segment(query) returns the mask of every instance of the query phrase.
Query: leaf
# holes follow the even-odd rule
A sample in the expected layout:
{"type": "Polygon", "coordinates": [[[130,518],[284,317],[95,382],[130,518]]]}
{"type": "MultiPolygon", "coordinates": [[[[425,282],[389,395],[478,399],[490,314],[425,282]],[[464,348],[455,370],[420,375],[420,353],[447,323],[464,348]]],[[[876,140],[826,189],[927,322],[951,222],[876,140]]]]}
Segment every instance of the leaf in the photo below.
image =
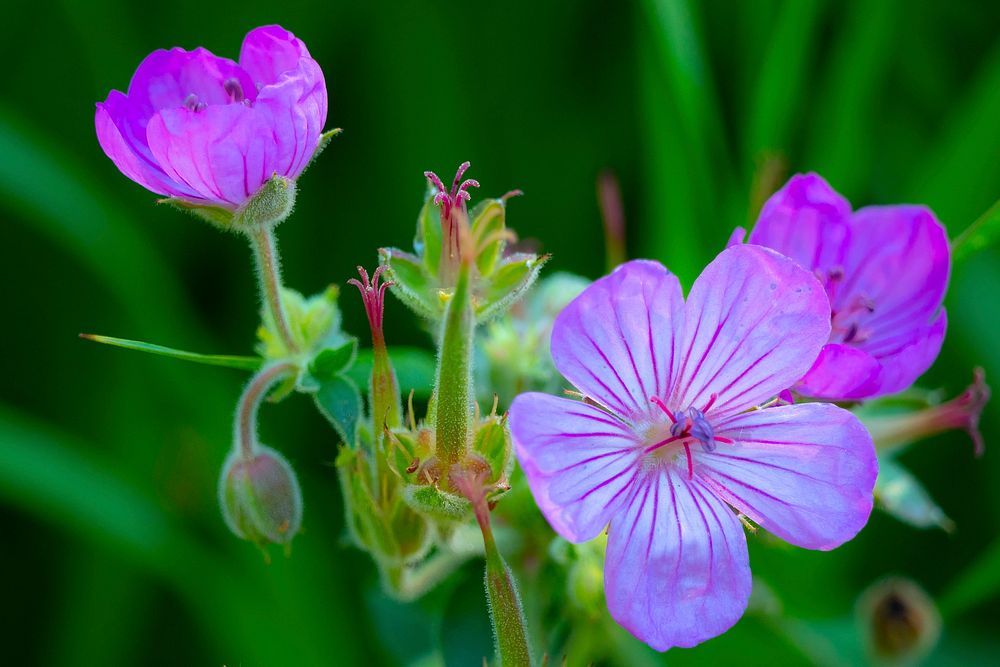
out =
{"type": "Polygon", "coordinates": [[[393,283],[390,289],[401,300],[421,315],[434,319],[439,318],[443,310],[442,303],[438,295],[436,282],[428,273],[419,257],[394,248],[382,248],[379,252],[381,264],[389,269],[389,277],[393,283]]]}
{"type": "Polygon", "coordinates": [[[355,357],[357,349],[357,340],[352,338],[338,346],[324,348],[313,358],[309,365],[309,372],[317,379],[321,381],[326,380],[343,371],[350,366],[355,357]]]}
{"type": "Polygon", "coordinates": [[[198,363],[253,371],[258,369],[263,361],[258,357],[223,355],[209,355],[185,351],[150,343],[119,338],[90,334],[80,334],[81,338],[99,343],[148,353],[198,363]]]}
{"type": "Polygon", "coordinates": [[[984,213],[959,234],[952,243],[952,253],[953,261],[956,265],[975,253],[1000,240],[1000,199],[984,213]]]}
{"type": "Polygon", "coordinates": [[[337,375],[321,383],[315,394],[314,400],[319,410],[331,423],[345,444],[352,447],[356,444],[358,424],[361,418],[362,407],[360,393],[353,381],[341,375],[337,375]]]}
{"type": "Polygon", "coordinates": [[[954,524],[934,501],[926,490],[920,483],[906,468],[889,458],[883,457],[879,462],[879,472],[874,493],[881,508],[901,521],[917,528],[925,529],[937,527],[949,532],[954,529],[954,524]]]}
{"type": "MultiPolygon", "coordinates": [[[[419,348],[395,346],[389,349],[389,356],[397,377],[397,381],[404,398],[413,390],[415,398],[428,399],[432,391],[436,369],[436,359],[433,353],[419,348]]],[[[358,352],[353,365],[343,373],[359,386],[368,387],[373,366],[373,353],[371,349],[363,349],[358,352]]]]}
{"type": "Polygon", "coordinates": [[[474,296],[474,304],[477,321],[482,322],[502,313],[508,308],[531,286],[538,275],[542,266],[548,261],[549,255],[540,256],[520,253],[506,258],[489,279],[484,279],[485,289],[474,296]]]}

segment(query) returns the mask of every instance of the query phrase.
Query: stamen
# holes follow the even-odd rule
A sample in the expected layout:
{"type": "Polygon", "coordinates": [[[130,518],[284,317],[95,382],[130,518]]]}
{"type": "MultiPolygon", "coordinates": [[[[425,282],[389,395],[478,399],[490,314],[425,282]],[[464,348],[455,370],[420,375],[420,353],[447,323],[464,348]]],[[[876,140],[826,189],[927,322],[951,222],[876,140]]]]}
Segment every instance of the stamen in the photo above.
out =
{"type": "Polygon", "coordinates": [[[674,415],[665,404],[661,398],[655,396],[650,399],[650,401],[658,406],[668,417],[672,423],[676,423],[678,421],[674,415]]]}
{"type": "Polygon", "coordinates": [[[693,479],[693,461],[689,445],[685,442],[684,448],[687,460],[688,473],[689,479],[693,479]]]}
{"type": "Polygon", "coordinates": [[[238,79],[234,78],[230,78],[225,81],[223,85],[225,91],[232,102],[237,103],[244,101],[244,95],[242,87],[238,79]]]}
{"type": "Polygon", "coordinates": [[[683,439],[687,437],[686,433],[681,435],[674,436],[667,438],[647,447],[644,451],[644,453],[650,453],[665,446],[669,444],[683,439]]]}
{"type": "Polygon", "coordinates": [[[718,397],[718,393],[712,393],[707,403],[701,410],[702,413],[706,413],[712,406],[716,401],[718,397]]]}
{"type": "Polygon", "coordinates": [[[191,92],[185,99],[183,103],[184,107],[194,112],[198,112],[204,109],[207,105],[199,101],[199,97],[195,94],[191,92]]]}

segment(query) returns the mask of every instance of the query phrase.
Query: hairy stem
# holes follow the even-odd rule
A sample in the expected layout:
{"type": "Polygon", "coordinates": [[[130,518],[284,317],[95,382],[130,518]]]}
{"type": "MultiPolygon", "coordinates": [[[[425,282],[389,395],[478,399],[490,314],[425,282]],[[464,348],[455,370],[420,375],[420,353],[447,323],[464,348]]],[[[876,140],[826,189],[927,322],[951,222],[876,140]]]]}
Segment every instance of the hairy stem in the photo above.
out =
{"type": "Polygon", "coordinates": [[[295,371],[296,365],[290,362],[282,362],[264,368],[255,374],[244,390],[239,400],[235,419],[234,432],[235,439],[243,458],[248,461],[252,460],[256,452],[257,440],[257,414],[261,401],[271,386],[288,374],[295,371]]]}
{"type": "Polygon", "coordinates": [[[437,457],[446,468],[462,460],[467,452],[471,428],[472,410],[471,378],[474,322],[469,292],[470,267],[467,261],[461,264],[455,289],[445,312],[436,377],[436,425],[435,448],[437,457]]]}
{"type": "Polygon", "coordinates": [[[262,300],[268,310],[287,351],[292,354],[298,353],[299,349],[291,330],[281,297],[281,288],[280,261],[273,229],[265,224],[251,229],[248,234],[255,256],[262,300]]]}

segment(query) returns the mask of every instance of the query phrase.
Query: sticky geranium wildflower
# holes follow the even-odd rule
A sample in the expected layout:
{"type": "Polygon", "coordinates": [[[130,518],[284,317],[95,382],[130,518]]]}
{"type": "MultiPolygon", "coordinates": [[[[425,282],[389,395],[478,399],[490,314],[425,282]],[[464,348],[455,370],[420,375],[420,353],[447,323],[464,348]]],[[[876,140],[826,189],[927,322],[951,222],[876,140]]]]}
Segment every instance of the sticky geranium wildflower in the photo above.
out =
{"type": "Polygon", "coordinates": [[[95,120],[98,139],[105,153],[126,176],[153,192],[195,206],[211,206],[234,212],[248,202],[274,175],[294,182],[320,145],[327,109],[327,91],[322,71],[301,40],[279,26],[264,26],[251,31],[243,42],[238,63],[214,55],[204,48],[156,50],[142,61],[131,80],[127,94],[113,89],[103,103],[98,103],[95,120]]]}
{"type": "Polygon", "coordinates": [[[950,272],[950,250],[945,230],[928,208],[912,205],[872,206],[852,212],[851,205],[817,174],[797,175],[767,201],[747,241],[773,248],[813,271],[824,285],[831,304],[831,335],[813,367],[795,387],[798,392],[813,397],[854,400],[895,393],[907,389],[937,358],[946,330],[946,312],[941,306],[950,272]]]}
{"type": "Polygon", "coordinates": [[[782,539],[805,548],[829,550],[850,539],[867,523],[878,466],[871,438],[856,416],[831,404],[777,405],[772,399],[809,369],[830,334],[829,304],[817,279],[791,260],[763,247],[739,246],[725,250],[701,273],[685,302],[678,280],[657,262],[631,261],[584,290],[556,319],[550,347],[556,368],[583,394],[583,402],[533,392],[516,397],[509,413],[516,451],[538,504],[555,531],[574,544],[592,539],[609,526],[605,578],[607,605],[612,616],[634,635],[658,650],[693,646],[730,628],[745,611],[751,587],[746,538],[734,509],[782,539]]]}

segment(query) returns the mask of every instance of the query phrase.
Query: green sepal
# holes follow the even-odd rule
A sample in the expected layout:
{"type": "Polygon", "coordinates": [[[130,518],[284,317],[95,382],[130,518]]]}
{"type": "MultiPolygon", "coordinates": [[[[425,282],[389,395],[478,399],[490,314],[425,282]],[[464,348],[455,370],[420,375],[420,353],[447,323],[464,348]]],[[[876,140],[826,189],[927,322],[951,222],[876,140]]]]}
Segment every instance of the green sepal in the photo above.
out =
{"type": "Polygon", "coordinates": [[[505,226],[505,201],[501,199],[487,199],[479,202],[470,214],[472,241],[475,245],[475,261],[479,273],[484,276],[490,276],[493,272],[497,261],[500,257],[509,235],[505,226]]]}
{"type": "Polygon", "coordinates": [[[490,482],[508,481],[513,470],[514,458],[512,454],[512,445],[505,416],[491,415],[482,420],[476,429],[472,448],[489,463],[492,475],[490,482]]]}
{"type": "Polygon", "coordinates": [[[394,248],[383,248],[379,250],[380,264],[387,267],[392,284],[390,288],[397,297],[421,316],[433,319],[439,318],[443,312],[443,300],[438,296],[437,279],[430,275],[419,257],[394,248]]]}
{"type": "MultiPolygon", "coordinates": [[[[334,284],[323,291],[307,298],[295,290],[288,288],[282,288],[281,297],[291,332],[300,350],[307,351],[329,348],[337,348],[354,339],[341,330],[341,314],[337,304],[339,290],[334,284]]],[[[257,332],[258,339],[257,352],[267,359],[285,359],[291,355],[278,331],[269,311],[265,308],[262,318],[262,323],[257,332]]]]}
{"type": "Polygon", "coordinates": [[[209,355],[185,351],[155,344],[132,340],[92,334],[80,334],[81,338],[99,343],[127,349],[139,351],[161,356],[165,356],[195,363],[254,371],[258,370],[263,362],[262,358],[249,356],[217,355],[209,355]]]}
{"type": "Polygon", "coordinates": [[[319,410],[330,422],[344,443],[352,447],[356,446],[358,425],[361,419],[362,405],[360,393],[353,381],[341,375],[336,375],[331,378],[321,382],[314,395],[314,400],[319,410]]]}
{"type": "Polygon", "coordinates": [[[223,230],[231,230],[235,215],[234,211],[219,206],[205,205],[175,197],[157,199],[157,204],[167,205],[183,212],[189,213],[223,230]]]}
{"type": "Polygon", "coordinates": [[[403,498],[406,503],[417,512],[434,520],[455,521],[465,521],[472,517],[472,507],[468,500],[461,496],[443,491],[432,485],[408,485],[403,491],[403,498]]]}
{"type": "Polygon", "coordinates": [[[519,253],[504,258],[490,277],[481,280],[473,297],[477,322],[484,322],[504,312],[529,289],[538,276],[542,267],[548,260],[550,256],[519,253]]]}
{"type": "Polygon", "coordinates": [[[306,166],[300,174],[305,172],[316,160],[320,154],[324,151],[334,137],[337,136],[343,132],[343,128],[335,128],[322,134],[316,147],[306,166]]]}
{"type": "Polygon", "coordinates": [[[874,491],[875,498],[879,507],[901,521],[914,527],[924,529],[937,527],[950,533],[954,528],[954,523],[935,502],[919,481],[905,467],[888,457],[881,457],[879,463],[879,472],[874,491]]]}
{"type": "Polygon", "coordinates": [[[433,203],[433,197],[437,190],[431,187],[428,191],[417,221],[417,233],[414,243],[414,248],[417,254],[421,259],[424,266],[430,276],[437,276],[439,271],[442,248],[442,227],[440,217],[440,208],[433,203]]]}

